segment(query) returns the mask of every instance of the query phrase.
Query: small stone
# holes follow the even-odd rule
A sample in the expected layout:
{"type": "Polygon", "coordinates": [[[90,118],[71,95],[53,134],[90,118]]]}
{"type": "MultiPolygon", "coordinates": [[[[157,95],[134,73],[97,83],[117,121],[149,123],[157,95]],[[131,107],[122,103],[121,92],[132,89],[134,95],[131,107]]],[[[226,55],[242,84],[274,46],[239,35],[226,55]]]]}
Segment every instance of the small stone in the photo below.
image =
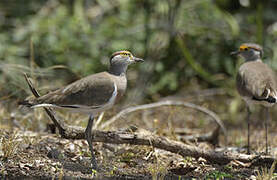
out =
{"type": "Polygon", "coordinates": [[[248,178],[251,180],[256,180],[257,178],[253,175],[252,175],[248,178]]]}
{"type": "Polygon", "coordinates": [[[69,146],[70,151],[73,152],[75,151],[75,146],[72,142],[69,146]]]}
{"type": "Polygon", "coordinates": [[[203,163],[207,163],[206,159],[205,159],[201,157],[199,157],[198,160],[198,162],[203,163]]]}
{"type": "Polygon", "coordinates": [[[52,172],[55,172],[56,170],[56,168],[54,167],[52,167],[50,168],[52,172]]]}

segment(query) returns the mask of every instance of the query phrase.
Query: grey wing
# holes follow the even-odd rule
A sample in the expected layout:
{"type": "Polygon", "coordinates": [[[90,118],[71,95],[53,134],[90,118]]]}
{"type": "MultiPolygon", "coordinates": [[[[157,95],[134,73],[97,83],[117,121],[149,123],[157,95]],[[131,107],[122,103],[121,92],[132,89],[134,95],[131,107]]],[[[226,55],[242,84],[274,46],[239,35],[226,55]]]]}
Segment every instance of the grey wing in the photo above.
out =
{"type": "Polygon", "coordinates": [[[39,103],[46,103],[58,105],[68,105],[66,106],[75,105],[91,106],[95,107],[104,105],[109,102],[114,95],[114,92],[116,89],[114,82],[108,77],[99,76],[98,74],[95,74],[82,79],[75,82],[63,88],[57,90],[53,92],[49,93],[44,96],[40,97],[38,100],[39,103]]]}
{"type": "Polygon", "coordinates": [[[239,71],[236,78],[237,88],[239,92],[242,96],[246,96],[252,98],[261,99],[265,98],[265,94],[267,93],[266,87],[267,87],[268,80],[264,75],[263,71],[255,71],[255,69],[253,68],[248,68],[246,72],[246,68],[242,67],[239,71]]]}

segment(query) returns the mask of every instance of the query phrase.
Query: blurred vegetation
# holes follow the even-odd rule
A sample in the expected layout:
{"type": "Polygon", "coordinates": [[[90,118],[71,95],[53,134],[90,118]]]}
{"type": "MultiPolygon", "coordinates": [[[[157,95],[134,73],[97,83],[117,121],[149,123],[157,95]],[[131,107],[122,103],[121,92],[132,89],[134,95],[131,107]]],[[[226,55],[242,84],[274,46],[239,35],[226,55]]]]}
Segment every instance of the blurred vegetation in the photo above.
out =
{"type": "MultiPolygon", "coordinates": [[[[239,44],[246,42],[255,42],[265,46],[266,62],[277,71],[277,0],[185,0],[97,0],[93,1],[87,0],[31,0],[27,1],[1,0],[0,6],[0,97],[22,97],[27,86],[22,77],[21,72],[27,72],[33,74],[36,78],[66,81],[62,84],[68,83],[88,74],[99,72],[107,69],[109,56],[115,51],[123,49],[129,50],[136,56],[144,58],[147,62],[134,67],[129,72],[129,79],[136,95],[136,101],[148,100],[155,100],[160,97],[177,93],[196,84],[204,88],[219,87],[233,90],[235,74],[239,61],[229,55],[231,51],[238,48],[239,44]]],[[[52,82],[46,89],[56,88],[52,82]]],[[[39,86],[42,90],[44,86],[39,86]]]]}

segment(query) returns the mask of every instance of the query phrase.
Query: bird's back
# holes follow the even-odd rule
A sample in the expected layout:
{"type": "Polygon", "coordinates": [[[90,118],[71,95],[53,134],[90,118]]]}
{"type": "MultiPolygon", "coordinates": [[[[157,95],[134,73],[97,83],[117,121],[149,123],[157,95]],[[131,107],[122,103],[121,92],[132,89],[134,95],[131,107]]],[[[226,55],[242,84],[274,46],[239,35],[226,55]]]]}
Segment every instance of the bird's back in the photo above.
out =
{"type": "Polygon", "coordinates": [[[250,62],[246,62],[240,66],[237,76],[236,80],[238,92],[239,92],[241,96],[252,99],[257,99],[257,100],[266,98],[268,95],[267,93],[269,89],[270,95],[271,95],[275,97],[277,88],[276,83],[274,72],[270,69],[267,65],[260,61],[248,61],[250,62]]]}

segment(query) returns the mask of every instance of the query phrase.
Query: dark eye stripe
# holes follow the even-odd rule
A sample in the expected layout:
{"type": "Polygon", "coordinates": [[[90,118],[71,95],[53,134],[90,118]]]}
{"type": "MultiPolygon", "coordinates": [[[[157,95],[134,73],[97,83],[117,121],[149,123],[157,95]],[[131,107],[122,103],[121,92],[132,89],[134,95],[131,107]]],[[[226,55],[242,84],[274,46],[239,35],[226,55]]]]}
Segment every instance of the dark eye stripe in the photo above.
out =
{"type": "Polygon", "coordinates": [[[260,51],[260,49],[252,47],[252,49],[257,50],[255,51],[260,51]]]}

